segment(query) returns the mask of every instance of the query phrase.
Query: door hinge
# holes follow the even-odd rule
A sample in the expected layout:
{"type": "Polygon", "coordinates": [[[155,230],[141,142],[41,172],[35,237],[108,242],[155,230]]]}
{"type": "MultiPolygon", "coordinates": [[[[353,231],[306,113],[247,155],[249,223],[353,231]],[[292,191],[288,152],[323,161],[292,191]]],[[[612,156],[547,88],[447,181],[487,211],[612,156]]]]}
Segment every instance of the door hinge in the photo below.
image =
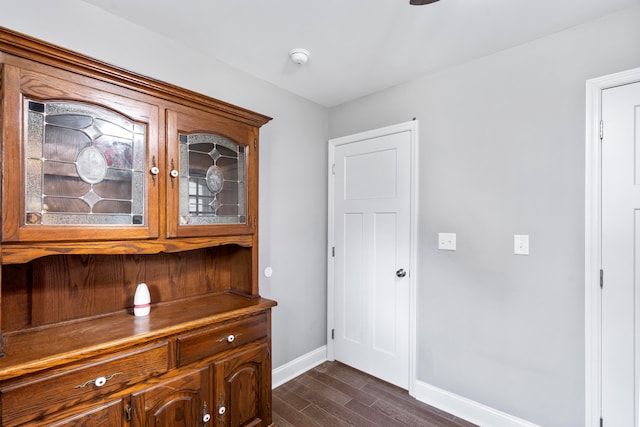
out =
{"type": "Polygon", "coordinates": [[[335,335],[335,331],[333,328],[331,331],[331,339],[334,339],[335,335]]]}
{"type": "Polygon", "coordinates": [[[254,148],[255,149],[257,149],[257,141],[255,138],[253,142],[254,148]]]}
{"type": "Polygon", "coordinates": [[[332,257],[335,257],[335,246],[333,246],[332,249],[332,257]]]}
{"type": "Polygon", "coordinates": [[[600,124],[599,136],[602,141],[603,137],[603,119],[602,121],[601,119],[600,124]]]}
{"type": "Polygon", "coordinates": [[[132,408],[130,405],[126,405],[125,410],[125,417],[127,421],[131,421],[132,419],[132,408]]]}
{"type": "Polygon", "coordinates": [[[604,277],[603,269],[601,269],[600,272],[600,287],[602,290],[603,286],[603,275],[604,277]]]}
{"type": "Polygon", "coordinates": [[[335,175],[335,163],[333,163],[331,169],[333,175],[335,175]]]}

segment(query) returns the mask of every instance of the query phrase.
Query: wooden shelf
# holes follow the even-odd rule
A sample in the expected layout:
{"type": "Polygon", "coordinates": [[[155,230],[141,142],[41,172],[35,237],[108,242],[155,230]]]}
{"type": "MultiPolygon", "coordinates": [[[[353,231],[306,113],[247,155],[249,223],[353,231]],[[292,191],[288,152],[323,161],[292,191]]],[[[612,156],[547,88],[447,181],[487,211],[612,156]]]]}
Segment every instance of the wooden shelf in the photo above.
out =
{"type": "Polygon", "coordinates": [[[75,321],[13,332],[5,334],[5,355],[0,360],[0,381],[82,360],[168,337],[215,323],[238,319],[274,307],[276,302],[262,298],[252,299],[229,293],[222,294],[210,294],[166,303],[153,307],[149,316],[137,318],[130,313],[118,313],[88,320],[75,321]]]}
{"type": "Polygon", "coordinates": [[[1,250],[2,264],[16,264],[25,263],[44,256],[55,255],[100,255],[123,254],[146,254],[171,253],[224,245],[233,244],[244,247],[251,247],[253,243],[253,235],[229,236],[144,240],[99,241],[83,242],[46,242],[24,243],[3,243],[1,250]]]}

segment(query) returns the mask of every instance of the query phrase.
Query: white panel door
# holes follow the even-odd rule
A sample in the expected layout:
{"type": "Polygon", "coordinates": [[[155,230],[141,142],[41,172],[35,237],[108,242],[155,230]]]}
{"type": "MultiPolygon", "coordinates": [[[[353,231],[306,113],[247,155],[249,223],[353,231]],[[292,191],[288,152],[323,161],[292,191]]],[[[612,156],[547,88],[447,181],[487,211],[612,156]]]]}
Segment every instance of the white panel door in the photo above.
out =
{"type": "Polygon", "coordinates": [[[640,314],[638,310],[640,294],[640,82],[604,90],[602,96],[603,137],[602,142],[602,266],[604,282],[602,294],[602,416],[605,426],[638,426],[639,374],[639,341],[638,337],[640,314]]]}
{"type": "Polygon", "coordinates": [[[410,284],[411,204],[411,132],[406,129],[363,139],[356,135],[336,143],[334,151],[333,221],[335,253],[334,262],[334,355],[335,359],[406,389],[409,383],[410,284]]]}

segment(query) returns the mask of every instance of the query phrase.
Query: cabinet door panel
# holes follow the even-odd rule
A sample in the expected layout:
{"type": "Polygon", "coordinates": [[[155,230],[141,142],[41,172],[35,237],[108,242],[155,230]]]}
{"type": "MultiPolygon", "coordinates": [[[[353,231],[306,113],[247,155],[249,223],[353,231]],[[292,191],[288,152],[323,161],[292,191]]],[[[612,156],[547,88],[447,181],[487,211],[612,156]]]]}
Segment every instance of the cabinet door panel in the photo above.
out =
{"type": "Polygon", "coordinates": [[[158,237],[157,178],[150,170],[157,163],[158,107],[116,93],[99,90],[56,76],[5,66],[4,77],[10,81],[5,90],[3,125],[6,129],[3,162],[7,166],[4,180],[3,241],[43,241],[149,238],[158,237]]]}
{"type": "Polygon", "coordinates": [[[257,128],[223,117],[196,110],[180,111],[168,111],[167,116],[167,167],[169,171],[167,228],[169,237],[181,237],[251,233],[255,229],[257,196],[257,128]]]}
{"type": "Polygon", "coordinates": [[[213,417],[216,426],[267,426],[271,424],[271,375],[269,351],[269,346],[265,343],[257,346],[249,346],[244,350],[234,353],[214,363],[214,393],[213,397],[217,405],[213,417]]]}
{"type": "Polygon", "coordinates": [[[200,369],[190,369],[161,380],[155,384],[132,396],[133,415],[132,420],[132,427],[170,426],[175,427],[193,427],[205,425],[204,417],[208,414],[209,386],[209,369],[205,367],[200,369]]]}

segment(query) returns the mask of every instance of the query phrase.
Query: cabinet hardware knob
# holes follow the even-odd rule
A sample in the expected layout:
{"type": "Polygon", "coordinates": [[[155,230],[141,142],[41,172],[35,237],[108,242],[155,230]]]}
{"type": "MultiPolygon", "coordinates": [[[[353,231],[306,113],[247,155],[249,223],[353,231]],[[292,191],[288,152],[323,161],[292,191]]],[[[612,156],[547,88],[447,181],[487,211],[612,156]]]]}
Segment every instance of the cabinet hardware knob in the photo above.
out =
{"type": "Polygon", "coordinates": [[[179,176],[179,172],[176,170],[175,163],[174,159],[172,158],[170,163],[170,167],[171,171],[170,170],[171,183],[172,187],[174,186],[174,182],[177,177],[179,176]]]}
{"type": "Polygon", "coordinates": [[[152,176],[154,187],[156,183],[156,177],[159,173],[160,171],[158,167],[157,166],[156,159],[155,155],[153,156],[152,157],[152,166],[150,170],[152,176]]]}
{"type": "Polygon", "coordinates": [[[79,388],[84,388],[89,385],[93,384],[97,387],[101,387],[105,385],[107,381],[108,381],[117,376],[123,374],[119,372],[105,377],[103,376],[97,378],[76,386],[74,388],[78,389],[79,388]]]}
{"type": "Polygon", "coordinates": [[[225,406],[223,404],[224,401],[223,396],[221,393],[219,397],[218,408],[218,420],[219,424],[222,424],[223,418],[224,413],[225,415],[226,410],[225,406]]]}
{"type": "Polygon", "coordinates": [[[241,335],[242,334],[228,334],[230,335],[221,338],[216,341],[219,342],[224,342],[233,343],[237,337],[241,335]]]}
{"type": "Polygon", "coordinates": [[[400,278],[402,278],[406,276],[406,271],[404,269],[400,269],[396,271],[396,276],[400,278]]]}
{"type": "Polygon", "coordinates": [[[209,422],[211,418],[211,414],[208,411],[207,404],[206,400],[203,404],[203,417],[202,419],[205,426],[209,422]]]}

